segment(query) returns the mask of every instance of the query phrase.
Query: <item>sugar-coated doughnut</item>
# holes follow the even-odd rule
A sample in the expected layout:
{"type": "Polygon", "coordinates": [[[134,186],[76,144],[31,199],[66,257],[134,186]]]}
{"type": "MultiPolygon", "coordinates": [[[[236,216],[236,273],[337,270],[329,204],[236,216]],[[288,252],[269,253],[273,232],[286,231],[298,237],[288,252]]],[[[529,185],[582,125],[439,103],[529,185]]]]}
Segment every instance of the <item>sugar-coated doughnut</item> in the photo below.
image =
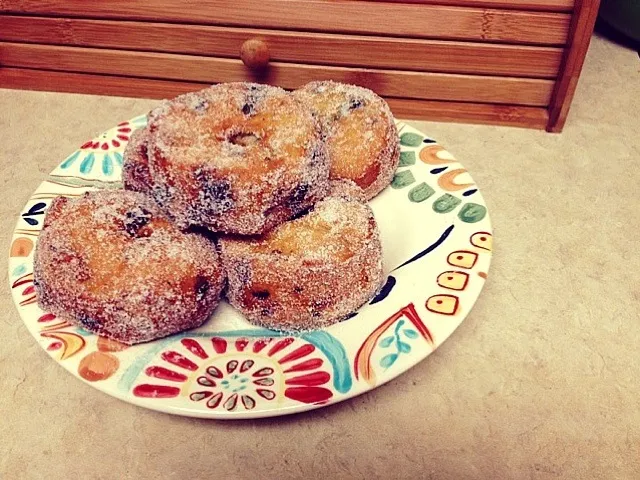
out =
{"type": "Polygon", "coordinates": [[[50,206],[37,244],[34,261],[34,281],[40,307],[90,331],[129,344],[144,342],[199,326],[209,317],[218,303],[225,280],[215,245],[211,239],[196,233],[184,233],[165,217],[151,199],[140,193],[121,190],[88,192],[76,199],[57,197],[50,206]]]}
{"type": "Polygon", "coordinates": [[[263,237],[255,238],[222,236],[219,241],[222,262],[228,278],[227,296],[231,304],[242,312],[251,322],[269,328],[288,331],[310,330],[332,324],[346,317],[374,296],[382,282],[382,251],[376,222],[362,190],[350,181],[335,182],[328,197],[321,201],[307,214],[278,226],[263,237]]]}
{"type": "Polygon", "coordinates": [[[373,198],[389,184],[399,163],[400,148],[398,134],[392,114],[386,102],[372,91],[366,88],[329,81],[322,81],[310,83],[295,91],[294,95],[313,108],[322,125],[330,161],[330,179],[350,179],[365,191],[367,199],[373,198]]]}
{"type": "Polygon", "coordinates": [[[148,160],[148,132],[147,127],[134,131],[125,149],[122,174],[122,179],[125,189],[135,191],[146,193],[151,193],[153,182],[150,175],[148,160]]]}
{"type": "Polygon", "coordinates": [[[166,102],[151,112],[148,125],[147,149],[149,177],[152,181],[151,194],[157,203],[182,227],[201,226],[217,232],[249,235],[263,233],[310,207],[326,195],[329,187],[329,163],[319,124],[308,107],[289,93],[277,87],[246,83],[218,84],[202,91],[183,95],[166,102]]]}

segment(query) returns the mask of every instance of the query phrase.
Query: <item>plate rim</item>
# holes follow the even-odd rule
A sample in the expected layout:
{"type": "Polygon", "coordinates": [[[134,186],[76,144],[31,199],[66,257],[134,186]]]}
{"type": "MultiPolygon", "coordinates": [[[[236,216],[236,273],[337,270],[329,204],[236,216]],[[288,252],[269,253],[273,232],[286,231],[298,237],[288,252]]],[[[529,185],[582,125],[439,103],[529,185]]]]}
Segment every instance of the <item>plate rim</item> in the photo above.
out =
{"type": "MultiPolygon", "coordinates": [[[[174,403],[155,402],[149,398],[135,396],[131,390],[122,391],[116,387],[107,388],[101,387],[99,382],[89,381],[73,370],[74,363],[66,362],[55,357],[55,353],[48,351],[37,331],[29,327],[27,318],[30,314],[24,313],[24,306],[20,305],[12,287],[13,275],[11,254],[8,260],[8,284],[13,302],[27,330],[49,357],[61,366],[75,378],[112,397],[136,406],[164,413],[195,418],[226,420],[267,418],[306,412],[345,401],[375,389],[397,378],[426,359],[450,338],[472,311],[485,286],[492,261],[492,252],[489,250],[486,262],[484,282],[457,323],[448,334],[430,349],[419,349],[417,354],[412,354],[409,362],[405,362],[404,368],[399,368],[381,378],[373,385],[361,382],[354,382],[353,388],[322,403],[285,403],[268,409],[226,411],[228,410],[188,408],[174,403]]],[[[483,228],[493,237],[493,229],[488,210],[482,221],[483,228]]],[[[402,121],[395,121],[400,130],[408,127],[423,136],[429,138],[423,131],[402,121]]],[[[32,192],[21,211],[28,207],[36,193],[50,177],[46,177],[32,192]]],[[[17,231],[20,226],[20,213],[11,236],[11,246],[20,235],[17,231]]],[[[139,115],[127,121],[131,123],[147,115],[139,115]]],[[[66,160],[61,160],[51,173],[55,172],[66,160]]],[[[175,335],[148,343],[173,339],[175,335]]],[[[487,208],[483,196],[478,192],[484,207],[487,208]]],[[[33,263],[32,259],[27,263],[33,272],[33,263]]],[[[428,273],[439,274],[439,269],[428,273]]],[[[118,127],[113,127],[102,134],[109,132],[118,127]]],[[[434,145],[439,145],[446,151],[442,145],[434,141],[434,145]]],[[[217,332],[205,332],[215,336],[217,332]]],[[[354,359],[348,358],[350,366],[354,359]]],[[[327,331],[326,327],[316,331],[327,331]]],[[[41,230],[41,225],[36,231],[41,230]]],[[[391,271],[384,274],[390,275],[391,271]]],[[[77,150],[67,158],[75,154],[77,150]]],[[[452,160],[458,164],[457,160],[452,160]]]]}

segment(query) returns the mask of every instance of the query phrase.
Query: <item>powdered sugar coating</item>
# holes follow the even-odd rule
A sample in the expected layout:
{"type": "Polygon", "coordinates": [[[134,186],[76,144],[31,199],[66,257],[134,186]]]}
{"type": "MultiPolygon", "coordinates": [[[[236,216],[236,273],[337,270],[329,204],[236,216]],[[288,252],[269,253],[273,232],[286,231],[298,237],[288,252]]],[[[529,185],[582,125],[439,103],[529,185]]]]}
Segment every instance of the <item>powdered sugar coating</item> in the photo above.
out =
{"type": "Polygon", "coordinates": [[[183,233],[164,216],[150,199],[140,193],[118,190],[90,192],[77,199],[57,197],[50,206],[37,245],[34,260],[34,279],[40,307],[98,334],[129,344],[144,342],[199,326],[209,317],[218,303],[225,280],[214,243],[206,237],[193,233],[183,233]]]}
{"type": "Polygon", "coordinates": [[[150,113],[148,128],[149,173],[153,181],[152,197],[182,227],[194,225],[206,227],[213,231],[238,234],[260,234],[303,211],[325,196],[328,189],[329,163],[319,124],[308,107],[280,88],[250,83],[218,84],[202,91],[183,95],[171,101],[166,101],[150,113]]]}
{"type": "Polygon", "coordinates": [[[289,331],[301,331],[315,329],[332,324],[348,316],[375,295],[382,283],[382,253],[378,229],[372,211],[365,201],[363,191],[350,181],[335,182],[328,197],[318,203],[308,214],[280,225],[261,238],[221,237],[219,243],[223,265],[228,277],[227,297],[232,305],[237,308],[252,322],[268,328],[289,331]]]}
{"type": "Polygon", "coordinates": [[[353,181],[364,190],[368,199],[373,198],[389,184],[399,163],[400,148],[397,130],[390,110],[386,102],[372,91],[362,87],[329,81],[310,82],[292,94],[314,109],[321,123],[326,140],[331,167],[330,179],[348,179],[353,181]]]}

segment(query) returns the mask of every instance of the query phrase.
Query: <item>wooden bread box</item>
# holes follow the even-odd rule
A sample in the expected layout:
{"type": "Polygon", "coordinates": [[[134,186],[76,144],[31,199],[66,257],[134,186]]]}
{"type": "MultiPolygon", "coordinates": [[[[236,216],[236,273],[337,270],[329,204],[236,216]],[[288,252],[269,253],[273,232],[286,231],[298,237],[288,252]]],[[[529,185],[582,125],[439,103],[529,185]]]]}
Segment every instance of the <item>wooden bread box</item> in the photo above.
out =
{"type": "Polygon", "coordinates": [[[230,0],[180,1],[102,0],[94,3],[77,0],[0,0],[0,87],[156,98],[167,98],[217,82],[260,81],[292,89],[312,80],[329,79],[366,86],[387,99],[396,117],[521,126],[558,131],[562,130],[584,59],[598,8],[598,0],[369,0],[230,0]]]}

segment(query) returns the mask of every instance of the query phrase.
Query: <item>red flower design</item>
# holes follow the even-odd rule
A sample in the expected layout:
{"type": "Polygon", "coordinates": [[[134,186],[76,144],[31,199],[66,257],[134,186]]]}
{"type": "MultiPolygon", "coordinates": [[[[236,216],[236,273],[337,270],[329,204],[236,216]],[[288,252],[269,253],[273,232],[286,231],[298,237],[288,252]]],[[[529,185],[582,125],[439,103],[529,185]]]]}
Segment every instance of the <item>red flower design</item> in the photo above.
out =
{"type": "Polygon", "coordinates": [[[133,130],[128,122],[122,122],[114,129],[108,131],[95,138],[84,143],[80,148],[82,150],[109,150],[112,148],[118,148],[123,144],[120,142],[128,142],[130,138],[130,134],[133,130]]]}
{"type": "Polygon", "coordinates": [[[174,344],[171,350],[160,352],[159,363],[147,367],[143,373],[148,377],[153,378],[155,382],[138,384],[133,389],[133,394],[140,397],[163,398],[175,397],[182,394],[210,409],[222,408],[228,411],[252,410],[260,403],[280,401],[285,397],[296,402],[309,403],[324,403],[334,395],[329,386],[332,374],[322,369],[325,359],[313,344],[295,337],[250,339],[246,338],[226,339],[218,336],[209,339],[183,338],[178,345],[174,344]]]}

